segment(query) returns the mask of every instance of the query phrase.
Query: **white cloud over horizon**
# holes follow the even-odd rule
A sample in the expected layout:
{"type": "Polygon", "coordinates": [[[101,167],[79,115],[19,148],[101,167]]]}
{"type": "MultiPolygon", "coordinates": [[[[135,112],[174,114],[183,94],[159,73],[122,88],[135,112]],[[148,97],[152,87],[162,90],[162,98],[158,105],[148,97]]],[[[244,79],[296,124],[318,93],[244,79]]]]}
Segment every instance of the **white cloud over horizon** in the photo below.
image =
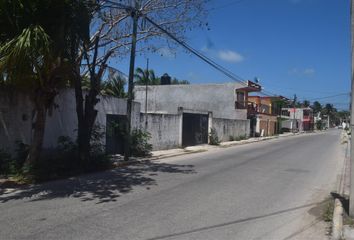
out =
{"type": "Polygon", "coordinates": [[[206,45],[201,48],[201,51],[214,58],[217,58],[225,62],[234,63],[239,63],[244,61],[245,57],[239,53],[235,51],[228,49],[216,49],[212,47],[210,47],[206,45]]]}
{"type": "Polygon", "coordinates": [[[307,76],[311,76],[315,74],[316,72],[317,71],[313,68],[308,68],[302,69],[294,68],[290,70],[289,73],[291,75],[307,76]]]}
{"type": "Polygon", "coordinates": [[[239,63],[243,61],[244,59],[244,57],[240,54],[234,51],[230,50],[219,50],[217,55],[219,59],[220,59],[227,62],[239,63]]]}

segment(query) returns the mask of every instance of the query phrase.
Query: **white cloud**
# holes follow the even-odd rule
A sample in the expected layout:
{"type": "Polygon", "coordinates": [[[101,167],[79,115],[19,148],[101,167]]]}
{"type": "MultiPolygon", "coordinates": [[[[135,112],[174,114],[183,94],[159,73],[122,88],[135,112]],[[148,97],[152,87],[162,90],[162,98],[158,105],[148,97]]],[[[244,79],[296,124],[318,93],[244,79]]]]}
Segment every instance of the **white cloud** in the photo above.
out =
{"type": "Polygon", "coordinates": [[[231,62],[238,63],[243,61],[244,59],[244,57],[240,54],[236,52],[229,50],[221,50],[219,51],[218,52],[218,58],[222,60],[227,62],[231,62]]]}
{"type": "Polygon", "coordinates": [[[292,75],[300,73],[298,72],[300,71],[296,68],[294,68],[290,70],[289,73],[290,74],[292,75]]]}
{"type": "Polygon", "coordinates": [[[293,68],[287,72],[291,75],[304,76],[311,76],[315,74],[316,72],[314,68],[307,68],[303,69],[293,68]]]}
{"type": "Polygon", "coordinates": [[[308,68],[306,69],[302,72],[306,75],[311,75],[315,74],[315,69],[311,68],[308,68]]]}

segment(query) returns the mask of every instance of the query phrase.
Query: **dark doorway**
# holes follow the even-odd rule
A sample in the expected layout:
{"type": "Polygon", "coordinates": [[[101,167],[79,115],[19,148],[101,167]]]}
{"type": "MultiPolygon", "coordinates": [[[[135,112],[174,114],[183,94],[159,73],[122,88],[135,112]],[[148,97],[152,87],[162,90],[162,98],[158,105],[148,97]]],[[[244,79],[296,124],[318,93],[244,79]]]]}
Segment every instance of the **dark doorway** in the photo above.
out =
{"type": "Polygon", "coordinates": [[[182,146],[191,146],[200,144],[204,144],[208,143],[208,115],[206,114],[199,114],[183,113],[183,118],[182,139],[182,146]]]}
{"type": "Polygon", "coordinates": [[[250,135],[251,137],[255,137],[256,135],[256,130],[257,118],[254,116],[253,116],[249,118],[250,120],[250,135]]]}
{"type": "Polygon", "coordinates": [[[117,115],[107,114],[106,117],[106,153],[109,154],[124,154],[124,135],[127,119],[128,118],[124,115],[117,115]]]}

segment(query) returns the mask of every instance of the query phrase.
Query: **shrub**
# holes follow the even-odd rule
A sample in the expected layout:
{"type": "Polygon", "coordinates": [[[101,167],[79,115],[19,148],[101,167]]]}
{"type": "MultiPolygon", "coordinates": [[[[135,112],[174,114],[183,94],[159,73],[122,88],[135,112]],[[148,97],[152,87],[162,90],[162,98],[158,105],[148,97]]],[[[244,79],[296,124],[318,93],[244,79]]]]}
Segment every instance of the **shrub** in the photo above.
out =
{"type": "Polygon", "coordinates": [[[231,136],[229,137],[230,141],[239,141],[247,139],[247,135],[241,135],[239,136],[235,136],[237,137],[231,136]]]}
{"type": "Polygon", "coordinates": [[[320,120],[319,119],[316,123],[316,129],[318,130],[322,130],[323,128],[323,122],[320,120]]]}
{"type": "Polygon", "coordinates": [[[243,140],[247,139],[247,135],[243,135],[239,136],[240,141],[241,140],[243,140]]]}
{"type": "Polygon", "coordinates": [[[78,154],[78,148],[77,143],[67,136],[59,136],[57,143],[57,147],[48,152],[43,154],[39,160],[33,167],[33,174],[36,181],[41,181],[67,177],[84,173],[98,171],[108,169],[112,166],[112,162],[103,151],[103,147],[100,141],[100,137],[104,135],[96,129],[94,130],[90,158],[85,162],[80,162],[78,154]]]}
{"type": "Polygon", "coordinates": [[[22,168],[23,166],[29,151],[29,145],[26,144],[20,141],[16,141],[15,143],[16,147],[15,151],[15,155],[13,156],[7,151],[3,149],[0,149],[0,174],[7,175],[17,175],[22,174],[22,168]]]}
{"type": "Polygon", "coordinates": [[[15,157],[12,158],[10,165],[10,174],[22,174],[23,170],[23,166],[26,159],[28,155],[29,151],[29,145],[24,143],[20,141],[16,141],[15,143],[16,145],[15,154],[16,152],[15,157]]]}
{"type": "Polygon", "coordinates": [[[104,128],[99,125],[94,125],[91,136],[91,153],[90,151],[91,156],[94,156],[104,154],[104,150],[105,148],[103,144],[102,143],[102,138],[104,138],[105,134],[104,130],[102,129],[104,128]]]}
{"type": "Polygon", "coordinates": [[[211,130],[209,136],[209,144],[212,145],[219,145],[220,143],[217,133],[215,129],[216,128],[211,128],[211,130]]]}
{"type": "Polygon", "coordinates": [[[0,174],[5,175],[11,174],[10,173],[10,165],[12,160],[11,156],[6,150],[0,149],[0,174]]]}
{"type": "Polygon", "coordinates": [[[151,155],[152,147],[152,146],[148,141],[150,140],[151,136],[149,132],[138,129],[134,129],[131,134],[131,154],[134,156],[138,157],[142,157],[151,155]]]}

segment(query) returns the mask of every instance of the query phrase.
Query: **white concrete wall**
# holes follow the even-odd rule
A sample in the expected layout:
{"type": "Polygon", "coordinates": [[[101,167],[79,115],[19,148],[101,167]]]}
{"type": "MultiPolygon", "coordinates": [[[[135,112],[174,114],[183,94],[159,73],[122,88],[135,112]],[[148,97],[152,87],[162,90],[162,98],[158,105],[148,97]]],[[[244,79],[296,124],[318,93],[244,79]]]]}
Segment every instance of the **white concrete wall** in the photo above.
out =
{"type": "MultiPolygon", "coordinates": [[[[147,126],[147,131],[151,134],[151,138],[149,142],[153,145],[153,150],[161,150],[168,149],[177,148],[181,147],[181,143],[182,137],[181,139],[182,129],[182,114],[161,114],[147,113],[147,119],[148,123],[147,126]]],[[[141,129],[145,129],[145,125],[146,115],[142,113],[140,118],[141,122],[140,123],[141,129]]]]}
{"type": "MultiPolygon", "coordinates": [[[[33,106],[28,97],[23,94],[18,94],[18,93],[6,98],[6,94],[0,94],[0,148],[8,149],[9,151],[13,151],[14,143],[15,140],[20,140],[25,143],[29,144],[31,141],[31,127],[32,123],[31,118],[33,106]],[[22,119],[28,119],[25,121],[22,119]]],[[[57,106],[53,108],[52,113],[48,114],[47,118],[43,148],[52,148],[56,146],[58,137],[63,136],[68,136],[76,140],[77,132],[77,121],[75,97],[74,89],[67,89],[62,91],[55,99],[55,103],[57,106]]],[[[96,122],[102,129],[105,133],[106,118],[106,114],[111,114],[126,115],[126,99],[120,99],[112,97],[105,97],[101,96],[99,102],[95,107],[98,111],[96,122]]],[[[132,112],[132,128],[138,128],[140,125],[140,104],[134,101],[132,112]]],[[[101,141],[105,145],[105,136],[101,141]]]]}
{"type": "Polygon", "coordinates": [[[15,93],[12,91],[0,91],[0,149],[5,149],[11,152],[13,151],[15,146],[13,142],[18,141],[28,143],[31,139],[32,114],[33,106],[30,101],[29,97],[24,94],[19,93],[15,93]]]}
{"type": "Polygon", "coordinates": [[[249,137],[250,133],[250,120],[231,120],[227,119],[213,118],[212,121],[212,126],[216,131],[218,135],[219,140],[222,141],[229,141],[230,136],[236,137],[241,136],[245,136],[249,137]]]}
{"type": "MultiPolygon", "coordinates": [[[[235,109],[235,105],[236,97],[235,90],[245,86],[238,83],[226,83],[224,84],[203,84],[181,85],[166,85],[148,86],[148,112],[178,114],[178,110],[181,106],[185,111],[190,110],[200,112],[212,112],[214,117],[228,119],[238,119],[247,120],[247,110],[243,109],[235,109]]],[[[145,103],[145,92],[146,94],[145,86],[135,86],[135,100],[141,103],[141,109],[144,113],[145,103]]]]}

